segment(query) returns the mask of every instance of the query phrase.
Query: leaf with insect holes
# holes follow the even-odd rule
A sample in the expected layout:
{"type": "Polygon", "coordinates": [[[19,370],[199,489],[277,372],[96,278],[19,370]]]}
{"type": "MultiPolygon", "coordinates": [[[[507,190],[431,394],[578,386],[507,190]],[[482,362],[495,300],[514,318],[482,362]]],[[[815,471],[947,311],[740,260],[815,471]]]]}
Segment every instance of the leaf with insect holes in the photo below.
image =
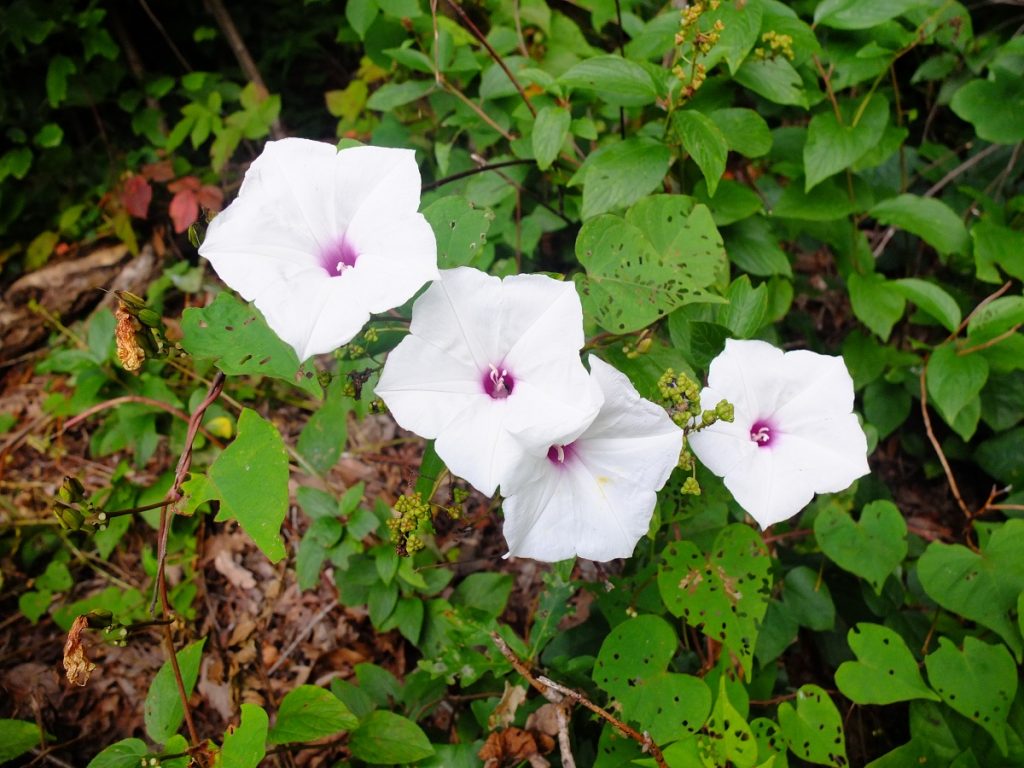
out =
{"type": "Polygon", "coordinates": [[[708,557],[689,541],[672,542],[665,550],[658,571],[658,586],[663,600],[670,613],[684,618],[688,624],[703,631],[708,636],[719,641],[738,658],[745,672],[749,677],[759,628],[767,608],[771,584],[769,575],[771,560],[759,535],[751,527],[735,524],[726,527],[717,535],[708,557]]]}
{"type": "Polygon", "coordinates": [[[704,734],[699,737],[699,749],[703,765],[730,765],[739,768],[751,768],[755,765],[758,751],[757,743],[746,720],[729,699],[726,676],[722,675],[719,679],[718,695],[704,734]]]}
{"type": "Polygon", "coordinates": [[[185,310],[182,319],[182,347],[195,357],[212,358],[216,366],[228,375],[263,375],[287,381],[317,397],[321,396],[322,390],[311,364],[307,362],[300,367],[295,351],[269,328],[262,316],[254,307],[243,303],[227,292],[222,292],[205,308],[190,308],[185,310]]]}
{"type": "Polygon", "coordinates": [[[939,637],[939,648],[924,659],[932,686],[949,706],[986,730],[993,738],[1003,754],[1007,754],[1007,719],[1018,688],[1018,670],[1013,658],[1004,645],[991,645],[971,636],[966,636],[962,652],[946,637],[939,637]]]}
{"type": "Polygon", "coordinates": [[[706,206],[695,204],[690,197],[657,195],[645,199],[630,208],[624,218],[610,214],[597,217],[585,223],[576,241],[577,257],[586,270],[586,275],[576,275],[576,281],[586,314],[612,333],[630,333],[643,328],[683,305],[700,302],[724,302],[722,298],[708,290],[728,269],[721,237],[706,206]]]}
{"type": "Polygon", "coordinates": [[[642,725],[657,743],[662,744],[696,732],[704,724],[711,706],[711,692],[701,679],[688,675],[666,671],[678,643],[675,631],[663,618],[651,615],[642,615],[617,625],[605,638],[594,666],[593,678],[597,685],[617,699],[622,707],[623,714],[629,719],[642,725]]]}
{"type": "Polygon", "coordinates": [[[900,635],[890,628],[870,623],[858,623],[848,634],[849,645],[857,657],[857,661],[846,661],[841,664],[835,674],[836,683],[842,694],[858,704],[882,705],[913,699],[928,699],[938,701],[939,697],[925,684],[913,655],[900,635]]]}
{"type": "Polygon", "coordinates": [[[483,250],[487,240],[487,233],[495,214],[488,209],[478,208],[461,196],[449,196],[438,199],[425,208],[422,213],[433,229],[436,238],[438,267],[443,269],[470,265],[483,250]]]}
{"type": "Polygon", "coordinates": [[[782,732],[794,754],[806,761],[841,768],[849,765],[845,747],[845,740],[840,713],[826,692],[818,686],[809,684],[801,687],[797,692],[795,708],[787,702],[779,705],[778,718],[782,732]]]}

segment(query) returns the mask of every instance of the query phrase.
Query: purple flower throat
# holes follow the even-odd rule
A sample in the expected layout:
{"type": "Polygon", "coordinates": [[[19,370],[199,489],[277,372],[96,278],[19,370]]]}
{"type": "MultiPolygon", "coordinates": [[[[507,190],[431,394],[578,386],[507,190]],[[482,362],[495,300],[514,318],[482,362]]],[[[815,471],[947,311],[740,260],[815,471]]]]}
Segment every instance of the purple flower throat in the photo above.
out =
{"type": "Polygon", "coordinates": [[[488,371],[484,372],[481,382],[485,393],[495,400],[504,399],[511,395],[514,389],[515,384],[514,377],[507,369],[491,364],[488,371]]]}
{"type": "Polygon", "coordinates": [[[332,277],[339,277],[347,270],[355,266],[358,256],[356,248],[343,236],[340,240],[335,241],[321,252],[320,263],[323,269],[332,277]]]}
{"type": "Polygon", "coordinates": [[[769,448],[775,438],[776,429],[767,419],[759,419],[751,426],[750,433],[750,439],[756,443],[759,448],[769,448]]]}

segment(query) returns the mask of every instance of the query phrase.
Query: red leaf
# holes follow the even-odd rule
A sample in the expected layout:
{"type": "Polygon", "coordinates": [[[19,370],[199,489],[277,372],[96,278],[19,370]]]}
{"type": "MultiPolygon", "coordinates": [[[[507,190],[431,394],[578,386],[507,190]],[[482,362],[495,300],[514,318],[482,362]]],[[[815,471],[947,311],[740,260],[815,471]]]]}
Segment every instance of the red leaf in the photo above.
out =
{"type": "Polygon", "coordinates": [[[220,188],[210,185],[205,185],[198,191],[198,202],[205,208],[213,212],[219,212],[223,205],[224,196],[223,192],[220,188]]]}
{"type": "Polygon", "coordinates": [[[179,179],[168,184],[167,189],[172,193],[177,193],[186,190],[196,192],[201,188],[201,181],[195,176],[190,175],[179,179]]]}
{"type": "Polygon", "coordinates": [[[176,233],[181,233],[188,229],[190,225],[194,223],[198,217],[199,208],[195,192],[190,189],[181,189],[173,198],[169,207],[169,214],[172,219],[176,233]]]}
{"type": "Polygon", "coordinates": [[[144,165],[141,169],[142,175],[152,181],[159,182],[167,182],[174,178],[174,173],[173,166],[170,160],[163,160],[158,162],[144,165]]]}
{"type": "Polygon", "coordinates": [[[132,175],[124,182],[121,194],[121,201],[129,215],[145,220],[148,216],[148,210],[152,197],[152,189],[146,179],[139,175],[132,175]]]}

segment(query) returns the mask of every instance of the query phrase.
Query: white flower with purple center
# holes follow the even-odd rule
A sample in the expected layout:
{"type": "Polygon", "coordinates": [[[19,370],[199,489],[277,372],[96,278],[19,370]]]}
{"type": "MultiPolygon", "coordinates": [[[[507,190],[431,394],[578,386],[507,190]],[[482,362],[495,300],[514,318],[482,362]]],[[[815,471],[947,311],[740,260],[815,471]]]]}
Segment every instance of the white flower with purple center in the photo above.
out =
{"type": "Polygon", "coordinates": [[[435,238],[431,227],[418,211],[421,182],[413,151],[364,146],[338,150],[332,144],[294,138],[267,143],[261,155],[250,165],[237,198],[211,222],[200,251],[224,282],[256,305],[277,335],[294,348],[300,361],[338,348],[358,334],[371,315],[404,304],[426,282],[437,277],[435,238]]]}
{"type": "Polygon", "coordinates": [[[450,470],[490,496],[528,448],[546,448],[557,438],[580,430],[592,420],[600,405],[578,353],[583,344],[581,304],[573,284],[538,275],[517,275],[501,279],[470,268],[447,270],[414,302],[410,334],[389,354],[376,390],[400,426],[426,438],[436,438],[435,449],[450,470]]]}
{"type": "Polygon", "coordinates": [[[866,437],[853,411],[854,385],[842,358],[801,350],[784,352],[765,342],[728,340],[723,352],[711,362],[707,386],[700,394],[705,409],[724,399],[734,406],[734,421],[719,421],[687,438],[694,455],[715,474],[721,477],[734,498],[763,528],[794,516],[818,493],[844,491],[856,479],[868,473],[866,437]]]}
{"type": "Polygon", "coordinates": [[[638,540],[648,531],[657,495],[678,463],[684,434],[661,407],[641,398],[626,376],[594,356],[590,356],[591,380],[605,400],[597,416],[577,435],[566,436],[564,443],[553,444],[545,451],[527,453],[502,486],[505,536],[510,555],[554,562],[576,556],[599,561],[631,556],[638,540]]]}

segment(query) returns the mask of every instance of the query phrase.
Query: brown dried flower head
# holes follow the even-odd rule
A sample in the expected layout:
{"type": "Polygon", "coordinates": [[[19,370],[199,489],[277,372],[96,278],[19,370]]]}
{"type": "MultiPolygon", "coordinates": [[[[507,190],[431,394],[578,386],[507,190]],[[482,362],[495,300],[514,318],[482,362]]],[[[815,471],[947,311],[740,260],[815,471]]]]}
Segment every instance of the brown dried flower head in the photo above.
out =
{"type": "Polygon", "coordinates": [[[83,615],[76,618],[69,633],[64,648],[63,663],[69,683],[80,686],[86,686],[92,671],[96,668],[96,664],[90,662],[85,653],[85,649],[82,639],[82,633],[88,628],[89,620],[87,616],[83,615]]]}

